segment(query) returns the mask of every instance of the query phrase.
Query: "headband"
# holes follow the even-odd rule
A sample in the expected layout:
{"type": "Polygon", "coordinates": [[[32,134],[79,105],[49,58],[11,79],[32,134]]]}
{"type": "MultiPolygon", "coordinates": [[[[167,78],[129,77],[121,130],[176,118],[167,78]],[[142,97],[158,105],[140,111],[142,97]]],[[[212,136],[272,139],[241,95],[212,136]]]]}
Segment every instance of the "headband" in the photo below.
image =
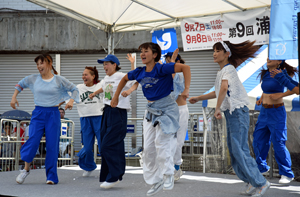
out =
{"type": "Polygon", "coordinates": [[[226,52],[229,52],[229,59],[231,56],[231,52],[228,46],[225,42],[221,41],[220,42],[224,48],[226,52]]]}

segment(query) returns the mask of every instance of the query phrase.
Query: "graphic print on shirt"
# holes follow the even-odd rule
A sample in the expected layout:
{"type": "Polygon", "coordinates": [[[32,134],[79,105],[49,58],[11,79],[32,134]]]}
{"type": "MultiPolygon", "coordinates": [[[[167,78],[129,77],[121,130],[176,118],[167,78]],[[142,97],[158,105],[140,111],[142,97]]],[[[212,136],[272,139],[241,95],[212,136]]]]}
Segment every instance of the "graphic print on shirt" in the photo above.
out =
{"type": "MultiPolygon", "coordinates": [[[[80,99],[82,103],[83,101],[85,105],[86,104],[97,103],[97,101],[93,101],[93,100],[89,98],[89,95],[93,93],[94,92],[88,91],[85,92],[80,95],[80,99]]],[[[97,95],[94,96],[99,99],[100,99],[100,97],[98,93],[97,95]]]]}
{"type": "Polygon", "coordinates": [[[159,79],[154,78],[150,77],[147,77],[143,78],[140,82],[140,83],[144,88],[148,88],[151,87],[156,84],[159,80],[159,79]]]}
{"type": "Polygon", "coordinates": [[[105,86],[105,91],[104,89],[105,93],[105,97],[104,98],[108,100],[111,100],[113,96],[113,87],[112,83],[115,83],[113,82],[108,82],[110,83],[106,83],[105,86]]]}

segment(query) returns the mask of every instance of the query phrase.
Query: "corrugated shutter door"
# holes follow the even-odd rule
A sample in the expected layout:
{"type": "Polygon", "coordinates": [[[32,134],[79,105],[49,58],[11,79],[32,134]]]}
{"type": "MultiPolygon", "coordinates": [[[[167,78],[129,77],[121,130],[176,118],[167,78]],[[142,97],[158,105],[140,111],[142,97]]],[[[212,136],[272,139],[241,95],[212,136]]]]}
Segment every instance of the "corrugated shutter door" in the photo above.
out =
{"type": "MultiPolygon", "coordinates": [[[[40,54],[0,54],[0,82],[1,86],[0,109],[0,114],[13,109],[10,107],[10,102],[15,89],[15,85],[22,79],[27,76],[33,74],[37,74],[39,73],[37,69],[36,65],[34,61],[35,57],[40,54]]],[[[31,114],[35,106],[34,101],[33,95],[30,89],[26,88],[18,95],[17,99],[19,103],[18,110],[23,110],[31,114]]],[[[56,56],[52,55],[53,60],[55,63],[55,57],[56,56]]]]}

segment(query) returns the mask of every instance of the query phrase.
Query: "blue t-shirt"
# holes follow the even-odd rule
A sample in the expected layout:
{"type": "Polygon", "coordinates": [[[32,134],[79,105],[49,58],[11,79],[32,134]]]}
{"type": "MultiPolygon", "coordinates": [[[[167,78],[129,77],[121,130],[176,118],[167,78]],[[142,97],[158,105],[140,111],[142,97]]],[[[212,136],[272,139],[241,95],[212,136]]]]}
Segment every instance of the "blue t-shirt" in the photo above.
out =
{"type": "Polygon", "coordinates": [[[275,79],[270,76],[270,72],[268,70],[263,77],[261,85],[261,87],[263,91],[263,93],[269,94],[276,93],[282,93],[284,90],[284,86],[283,86],[275,79]]]}
{"type": "Polygon", "coordinates": [[[155,101],[165,97],[169,95],[173,89],[173,80],[172,75],[174,72],[174,67],[175,63],[162,64],[156,63],[154,67],[151,72],[146,72],[146,66],[143,67],[139,67],[134,70],[129,72],[128,75],[128,79],[131,80],[135,80],[139,82],[141,84],[144,95],[149,101],[155,101]]]}

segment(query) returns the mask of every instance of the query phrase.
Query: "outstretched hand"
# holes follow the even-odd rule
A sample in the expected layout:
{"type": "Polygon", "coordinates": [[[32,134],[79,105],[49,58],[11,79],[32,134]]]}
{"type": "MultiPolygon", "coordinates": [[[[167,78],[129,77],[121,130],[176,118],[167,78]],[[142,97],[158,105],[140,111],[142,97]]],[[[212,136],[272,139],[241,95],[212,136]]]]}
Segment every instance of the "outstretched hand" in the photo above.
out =
{"type": "Polygon", "coordinates": [[[191,97],[189,100],[190,103],[193,104],[194,104],[199,101],[197,98],[198,97],[191,97]]]}
{"type": "Polygon", "coordinates": [[[126,59],[127,59],[132,63],[136,62],[135,61],[135,57],[134,55],[133,57],[131,53],[128,53],[126,59]]]}

